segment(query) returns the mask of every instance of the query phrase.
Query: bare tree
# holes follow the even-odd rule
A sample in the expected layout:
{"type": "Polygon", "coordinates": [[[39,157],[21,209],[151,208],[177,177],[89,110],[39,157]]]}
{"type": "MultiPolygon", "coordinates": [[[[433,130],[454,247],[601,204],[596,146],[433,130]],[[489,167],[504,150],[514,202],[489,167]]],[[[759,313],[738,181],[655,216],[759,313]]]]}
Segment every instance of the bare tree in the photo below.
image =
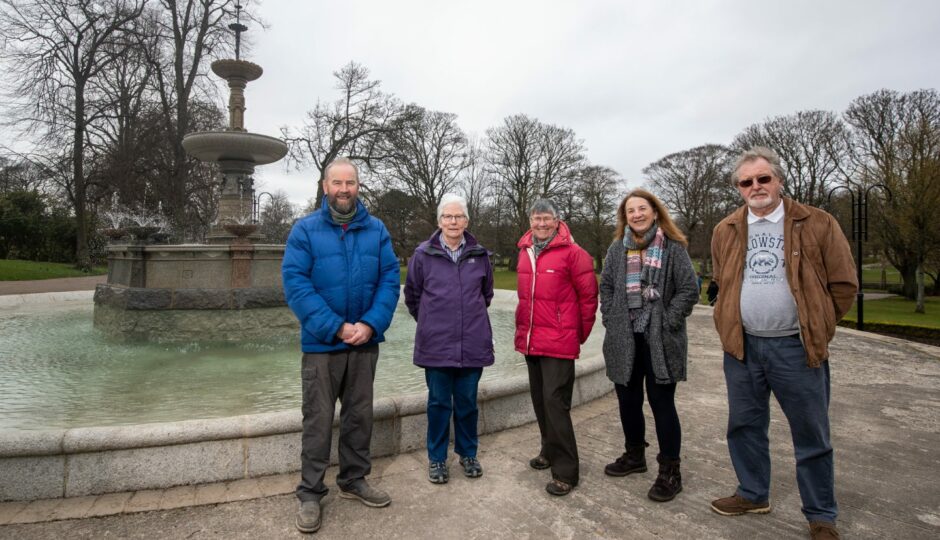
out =
{"type": "Polygon", "coordinates": [[[382,170],[397,188],[409,194],[421,206],[420,214],[433,230],[437,225],[436,209],[444,194],[455,191],[459,174],[467,167],[467,139],[458,125],[454,114],[426,110],[417,106],[411,106],[409,113],[394,122],[394,129],[388,135],[384,153],[386,157],[382,170]]]}
{"type": "Polygon", "coordinates": [[[142,15],[144,0],[0,0],[0,32],[1,56],[10,70],[6,78],[13,83],[12,94],[20,100],[17,109],[19,123],[29,133],[40,134],[40,144],[69,141],[71,151],[69,200],[75,213],[77,227],[76,244],[76,257],[79,268],[89,268],[87,198],[87,191],[84,155],[87,149],[87,133],[89,125],[95,123],[99,114],[88,100],[93,86],[104,70],[119,57],[130,24],[142,15]]]}
{"type": "Polygon", "coordinates": [[[734,139],[732,147],[737,153],[755,146],[766,146],[776,151],[780,157],[786,175],[785,188],[787,195],[800,202],[814,206],[825,206],[829,189],[842,180],[849,154],[848,131],[842,120],[833,111],[811,110],[788,115],[775,117],[748,127],[734,139]]]}
{"type": "Polygon", "coordinates": [[[738,204],[738,197],[730,180],[733,155],[728,148],[721,145],[710,144],[670,154],[647,166],[643,171],[647,178],[647,185],[670,209],[679,224],[690,237],[690,251],[703,261],[703,272],[707,272],[709,267],[711,233],[714,226],[738,204]]]}
{"type": "Polygon", "coordinates": [[[422,205],[415,197],[401,190],[392,188],[376,195],[374,205],[369,210],[385,224],[389,231],[395,253],[404,260],[408,260],[419,243],[428,237],[433,228],[428,225],[421,209],[422,205]]]}
{"type": "MultiPolygon", "coordinates": [[[[153,74],[153,88],[157,96],[162,117],[164,135],[168,139],[170,152],[162,163],[154,163],[160,170],[162,191],[160,197],[165,201],[167,213],[177,229],[184,230],[189,227],[187,213],[196,211],[189,203],[202,197],[198,192],[213,188],[202,175],[192,174],[201,170],[197,162],[187,156],[182,146],[184,135],[201,128],[211,127],[197,121],[199,102],[202,108],[218,100],[215,83],[208,77],[207,60],[228,55],[233,50],[234,38],[224,24],[224,20],[233,19],[237,0],[158,0],[153,11],[148,13],[148,23],[153,27],[156,46],[144,46],[153,74]]],[[[219,124],[212,127],[221,127],[222,123],[219,117],[219,124]]]]}
{"type": "Polygon", "coordinates": [[[466,153],[466,167],[460,176],[459,183],[459,190],[466,199],[471,220],[475,220],[481,217],[484,204],[490,196],[494,179],[487,166],[483,141],[475,137],[470,137],[467,142],[466,153]]]}
{"type": "MultiPolygon", "coordinates": [[[[282,137],[289,146],[288,161],[299,167],[312,165],[317,169],[321,181],[326,168],[337,157],[343,156],[362,162],[368,167],[372,167],[376,161],[384,158],[380,151],[383,139],[394,129],[404,110],[394,97],[380,90],[381,81],[369,79],[369,70],[361,64],[350,62],[334,73],[336,88],[341,94],[340,98],[330,103],[318,101],[314,109],[308,112],[306,121],[299,128],[281,127],[282,137]]],[[[318,180],[316,202],[317,208],[322,203],[322,182],[318,180]]]]}
{"type": "Polygon", "coordinates": [[[273,243],[285,243],[292,227],[299,213],[297,208],[291,203],[286,193],[282,190],[277,190],[271,196],[269,201],[261,208],[259,219],[260,224],[259,231],[265,237],[266,241],[273,243]]]}
{"type": "MultiPolygon", "coordinates": [[[[844,113],[845,119],[855,130],[854,156],[860,171],[858,180],[863,184],[883,183],[892,191],[892,198],[881,205],[881,197],[873,197],[875,213],[880,219],[879,225],[870,228],[880,238],[887,260],[902,273],[904,295],[911,299],[923,299],[923,280],[918,278],[929,255],[940,248],[940,212],[936,211],[940,203],[940,95],[935,89],[904,93],[888,90],[881,90],[855,99],[844,113]]],[[[923,309],[920,301],[917,309],[923,309]]]]}
{"type": "Polygon", "coordinates": [[[573,191],[577,200],[576,212],[569,221],[579,244],[594,256],[596,269],[601,270],[603,266],[603,261],[611,241],[616,220],[616,210],[622,196],[623,181],[614,169],[604,166],[593,165],[582,168],[578,174],[573,191]]]}
{"type": "Polygon", "coordinates": [[[528,229],[528,209],[535,200],[542,197],[560,197],[569,186],[574,174],[583,162],[583,144],[570,129],[546,124],[522,114],[517,114],[504,119],[501,125],[487,131],[488,142],[487,148],[491,170],[499,179],[500,187],[508,202],[517,233],[521,234],[528,229]]]}

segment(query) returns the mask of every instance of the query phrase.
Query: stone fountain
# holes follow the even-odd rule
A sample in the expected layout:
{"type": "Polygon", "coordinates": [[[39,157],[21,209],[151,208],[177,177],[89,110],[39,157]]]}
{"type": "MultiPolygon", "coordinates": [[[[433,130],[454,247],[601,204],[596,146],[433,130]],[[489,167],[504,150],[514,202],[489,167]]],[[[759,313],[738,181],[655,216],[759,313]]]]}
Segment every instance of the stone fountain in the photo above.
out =
{"type": "Polygon", "coordinates": [[[107,283],[98,286],[95,295],[94,326],[109,335],[123,338],[161,341],[242,340],[296,332],[297,324],[285,305],[280,276],[284,245],[264,244],[252,221],[252,207],[254,199],[253,174],[256,166],[274,163],[286,155],[287,145],[277,138],[249,132],[244,128],[245,90],[247,83],[259,78],[264,73],[260,66],[240,58],[240,37],[247,27],[238,22],[229,25],[236,37],[236,58],[212,62],[211,70],[227,82],[230,89],[229,110],[230,117],[228,129],[188,134],[182,144],[187,153],[200,160],[218,164],[222,179],[218,218],[210,230],[207,244],[155,245],[140,236],[132,236],[129,243],[114,243],[108,247],[109,270],[107,283]]]}

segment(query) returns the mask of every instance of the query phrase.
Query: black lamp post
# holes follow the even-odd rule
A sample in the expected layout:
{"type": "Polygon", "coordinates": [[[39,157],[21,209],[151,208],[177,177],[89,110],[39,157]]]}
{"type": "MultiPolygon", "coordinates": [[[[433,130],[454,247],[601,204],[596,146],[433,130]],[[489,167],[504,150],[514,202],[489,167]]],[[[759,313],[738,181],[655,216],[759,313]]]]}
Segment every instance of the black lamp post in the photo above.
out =
{"type": "Polygon", "coordinates": [[[838,190],[843,189],[849,192],[852,211],[852,237],[855,243],[856,252],[858,289],[856,305],[857,309],[857,330],[864,330],[864,310],[863,305],[864,295],[862,286],[863,242],[868,240],[868,204],[872,190],[876,188],[880,189],[885,193],[887,200],[891,200],[892,196],[890,189],[883,184],[875,184],[866,188],[848,179],[848,185],[838,186],[828,191],[828,197],[831,206],[832,195],[838,190]]]}
{"type": "Polygon", "coordinates": [[[267,192],[258,193],[253,202],[253,208],[252,217],[253,223],[258,223],[260,218],[260,204],[262,196],[267,195],[273,202],[274,197],[271,193],[267,192]]]}

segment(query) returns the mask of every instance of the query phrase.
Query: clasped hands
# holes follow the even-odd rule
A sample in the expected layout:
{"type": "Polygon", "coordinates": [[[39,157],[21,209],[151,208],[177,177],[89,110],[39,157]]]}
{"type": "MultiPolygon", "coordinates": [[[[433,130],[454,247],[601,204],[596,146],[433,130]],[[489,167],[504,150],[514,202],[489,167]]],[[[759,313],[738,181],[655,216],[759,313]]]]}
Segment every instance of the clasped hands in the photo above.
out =
{"type": "Polygon", "coordinates": [[[337,336],[345,343],[352,346],[359,346],[369,341],[373,334],[372,328],[368,325],[361,322],[355,323],[343,323],[337,333],[337,336]]]}

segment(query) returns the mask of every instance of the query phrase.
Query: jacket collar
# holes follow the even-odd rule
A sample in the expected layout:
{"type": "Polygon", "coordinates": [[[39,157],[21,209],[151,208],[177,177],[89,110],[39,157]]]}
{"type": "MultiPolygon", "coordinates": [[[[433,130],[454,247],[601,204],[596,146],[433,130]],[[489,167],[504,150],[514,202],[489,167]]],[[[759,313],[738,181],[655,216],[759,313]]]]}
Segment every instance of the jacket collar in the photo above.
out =
{"type": "MultiPolygon", "coordinates": [[[[784,206],[785,221],[806,219],[811,214],[806,206],[787,197],[782,198],[784,206]]],[[[733,211],[729,218],[729,223],[736,226],[742,224],[747,225],[748,208],[746,204],[733,211]]]]}
{"type": "MultiPolygon", "coordinates": [[[[445,255],[440,245],[440,239],[442,231],[439,227],[429,238],[418,246],[419,251],[432,255],[445,255]]],[[[465,230],[463,234],[465,241],[463,254],[472,254],[483,249],[472,234],[465,230]]]]}
{"type": "MultiPolygon", "coordinates": [[[[574,244],[574,241],[569,228],[565,222],[560,219],[556,236],[545,249],[555,248],[561,246],[574,244]]],[[[531,229],[520,238],[517,244],[518,249],[527,249],[533,246],[532,233],[531,229]]]]}

